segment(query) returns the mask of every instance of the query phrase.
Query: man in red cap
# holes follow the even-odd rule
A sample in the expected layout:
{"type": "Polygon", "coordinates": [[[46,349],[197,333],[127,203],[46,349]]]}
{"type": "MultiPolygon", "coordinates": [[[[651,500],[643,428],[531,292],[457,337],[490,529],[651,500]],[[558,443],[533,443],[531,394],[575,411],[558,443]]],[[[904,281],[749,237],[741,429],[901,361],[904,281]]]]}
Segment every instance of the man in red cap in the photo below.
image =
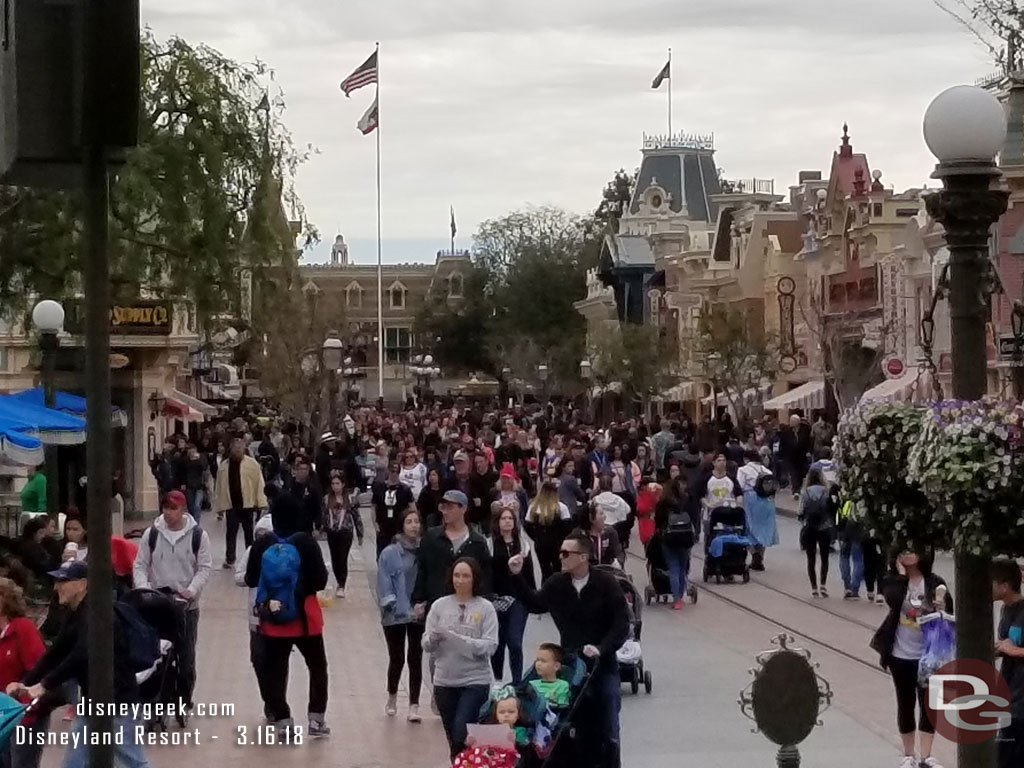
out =
{"type": "Polygon", "coordinates": [[[162,513],[142,535],[134,566],[134,587],[169,591],[185,601],[183,636],[179,654],[182,697],[190,707],[196,676],[195,654],[199,615],[199,596],[209,577],[213,565],[209,536],[186,511],[187,501],[183,492],[175,490],[167,493],[161,506],[162,513]]]}

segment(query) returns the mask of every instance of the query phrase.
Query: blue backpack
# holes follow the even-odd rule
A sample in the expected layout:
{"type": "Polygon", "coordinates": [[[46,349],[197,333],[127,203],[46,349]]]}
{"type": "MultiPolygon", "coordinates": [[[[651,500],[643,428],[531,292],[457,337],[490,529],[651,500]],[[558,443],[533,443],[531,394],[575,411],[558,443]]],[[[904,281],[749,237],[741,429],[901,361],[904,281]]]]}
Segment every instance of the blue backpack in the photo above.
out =
{"type": "Polygon", "coordinates": [[[284,624],[303,617],[303,606],[298,594],[301,570],[301,559],[297,548],[291,538],[275,537],[276,541],[262,554],[260,578],[257,589],[256,604],[257,615],[262,619],[277,624],[284,624]]]}
{"type": "Polygon", "coordinates": [[[151,668],[160,657],[160,639],[156,630],[144,621],[138,612],[131,606],[121,601],[113,603],[118,629],[122,634],[126,642],[129,665],[134,673],[142,672],[151,668]]]}

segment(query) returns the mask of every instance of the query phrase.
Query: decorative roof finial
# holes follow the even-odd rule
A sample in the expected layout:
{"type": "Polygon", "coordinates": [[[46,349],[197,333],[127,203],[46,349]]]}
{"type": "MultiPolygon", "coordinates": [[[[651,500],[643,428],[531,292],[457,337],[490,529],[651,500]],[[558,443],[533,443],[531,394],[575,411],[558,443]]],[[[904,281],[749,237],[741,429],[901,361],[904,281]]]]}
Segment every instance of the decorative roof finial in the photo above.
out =
{"type": "Polygon", "coordinates": [[[844,122],[843,129],[842,143],[840,149],[840,156],[845,157],[852,157],[852,148],[848,131],[848,124],[844,122]]]}
{"type": "Polygon", "coordinates": [[[843,133],[842,140],[844,145],[848,145],[850,137],[848,131],[848,124],[844,121],[843,128],[843,133]]]}

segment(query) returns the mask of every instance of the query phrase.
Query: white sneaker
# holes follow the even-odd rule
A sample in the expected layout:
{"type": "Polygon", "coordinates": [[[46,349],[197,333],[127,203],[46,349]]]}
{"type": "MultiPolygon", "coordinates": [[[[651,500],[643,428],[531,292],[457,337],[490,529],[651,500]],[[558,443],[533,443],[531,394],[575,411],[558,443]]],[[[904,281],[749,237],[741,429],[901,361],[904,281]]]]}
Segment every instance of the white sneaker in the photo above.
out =
{"type": "Polygon", "coordinates": [[[886,602],[884,597],[880,592],[876,597],[875,601],[877,605],[886,605],[886,602]]]}
{"type": "Polygon", "coordinates": [[[919,768],[919,762],[916,756],[912,755],[907,755],[909,756],[904,756],[900,764],[899,763],[899,768],[919,768]]]}
{"type": "Polygon", "coordinates": [[[413,723],[419,723],[423,720],[420,714],[418,705],[414,704],[410,704],[408,713],[407,718],[408,722],[413,723]]]}
{"type": "Polygon", "coordinates": [[[928,757],[921,761],[920,764],[921,768],[943,768],[937,761],[934,757],[928,757]]]}
{"type": "Polygon", "coordinates": [[[397,711],[397,696],[389,695],[387,701],[385,708],[385,712],[388,717],[392,717],[396,715],[397,711]]]}
{"type": "Polygon", "coordinates": [[[344,598],[345,596],[345,589],[341,587],[338,587],[335,591],[335,597],[340,598],[344,598]]]}

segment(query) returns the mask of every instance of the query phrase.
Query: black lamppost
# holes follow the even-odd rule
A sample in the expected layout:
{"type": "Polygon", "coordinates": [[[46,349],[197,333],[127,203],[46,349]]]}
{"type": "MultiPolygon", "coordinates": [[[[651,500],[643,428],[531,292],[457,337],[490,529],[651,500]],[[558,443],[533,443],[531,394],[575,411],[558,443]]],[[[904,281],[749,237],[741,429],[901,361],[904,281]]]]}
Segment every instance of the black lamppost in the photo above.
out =
{"type": "Polygon", "coordinates": [[[417,355],[412,359],[413,365],[410,369],[410,371],[416,379],[416,385],[418,397],[420,404],[428,400],[431,394],[430,387],[431,379],[439,376],[441,372],[439,368],[433,366],[434,358],[429,354],[417,355]]]}
{"type": "Polygon", "coordinates": [[[346,381],[346,407],[350,406],[355,398],[352,396],[358,392],[357,387],[359,380],[366,377],[366,372],[362,369],[352,365],[353,361],[352,357],[346,357],[343,362],[345,367],[341,372],[346,381]]]}
{"type": "MultiPolygon", "coordinates": [[[[44,393],[44,402],[47,408],[54,408],[56,404],[55,373],[57,352],[60,346],[58,334],[63,328],[65,312],[61,304],[53,300],[46,299],[36,303],[32,313],[32,321],[40,336],[41,364],[41,376],[44,393]]],[[[59,511],[58,462],[56,446],[46,445],[45,450],[46,504],[48,514],[56,519],[59,511]]]]}
{"type": "Polygon", "coordinates": [[[584,406],[585,408],[585,415],[588,420],[591,418],[591,390],[590,390],[593,373],[592,364],[588,359],[584,358],[580,363],[580,376],[584,384],[585,390],[584,406]]]}
{"type": "Polygon", "coordinates": [[[322,345],[323,366],[327,373],[328,381],[329,411],[329,420],[328,429],[333,431],[337,422],[337,373],[342,364],[343,344],[336,331],[329,331],[322,345]]]}
{"type": "Polygon", "coordinates": [[[545,405],[546,405],[549,399],[547,383],[550,375],[550,370],[546,364],[540,364],[537,369],[537,373],[542,385],[542,394],[545,405]]]}
{"type": "MultiPolygon", "coordinates": [[[[924,136],[928,146],[939,162],[932,177],[943,181],[944,190],[926,197],[927,213],[944,225],[949,253],[949,296],[951,323],[952,389],[953,399],[975,401],[985,396],[987,386],[986,324],[990,316],[989,300],[995,286],[990,259],[990,228],[1007,209],[1008,193],[994,188],[1001,175],[994,161],[1006,138],[1007,116],[996,98],[982,89],[969,86],[955,86],[936,96],[924,116],[924,136]]],[[[957,620],[956,625],[957,659],[974,658],[990,664],[994,662],[990,567],[991,552],[976,554],[955,550],[957,620]]],[[[992,768],[995,764],[995,739],[979,743],[958,745],[959,768],[992,768]]]]}
{"type": "Polygon", "coordinates": [[[1024,302],[1017,300],[1013,305],[1011,317],[1012,330],[1014,339],[1013,370],[1014,396],[1020,403],[1024,398],[1024,302]]]}

